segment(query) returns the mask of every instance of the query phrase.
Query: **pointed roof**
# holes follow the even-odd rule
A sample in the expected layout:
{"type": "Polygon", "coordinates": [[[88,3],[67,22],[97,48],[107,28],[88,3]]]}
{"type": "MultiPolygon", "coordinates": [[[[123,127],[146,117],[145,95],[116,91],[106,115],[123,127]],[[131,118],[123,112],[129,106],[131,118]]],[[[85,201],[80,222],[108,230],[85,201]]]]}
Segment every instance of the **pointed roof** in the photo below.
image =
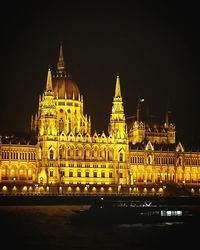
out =
{"type": "Polygon", "coordinates": [[[119,74],[118,72],[116,80],[115,93],[115,98],[118,97],[122,98],[121,97],[121,93],[120,80],[119,74]]]}
{"type": "Polygon", "coordinates": [[[52,91],[52,77],[50,68],[48,68],[47,79],[46,86],[46,90],[47,92],[52,91]]]}
{"type": "Polygon", "coordinates": [[[60,48],[59,59],[57,65],[57,70],[60,72],[64,72],[65,70],[65,66],[63,52],[62,41],[60,44],[60,48]]]}
{"type": "Polygon", "coordinates": [[[184,152],[184,149],[181,143],[182,142],[179,142],[176,148],[176,152],[184,152]]]}
{"type": "Polygon", "coordinates": [[[154,148],[151,142],[149,140],[145,148],[145,150],[149,151],[147,150],[151,151],[154,151],[154,148]]]}

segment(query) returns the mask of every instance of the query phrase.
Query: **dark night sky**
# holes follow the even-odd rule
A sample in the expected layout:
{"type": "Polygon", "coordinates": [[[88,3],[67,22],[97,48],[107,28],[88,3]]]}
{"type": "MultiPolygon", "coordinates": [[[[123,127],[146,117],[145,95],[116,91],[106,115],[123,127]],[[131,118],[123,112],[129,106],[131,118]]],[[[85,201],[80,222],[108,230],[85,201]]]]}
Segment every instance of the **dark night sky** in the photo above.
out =
{"type": "Polygon", "coordinates": [[[99,132],[103,130],[107,132],[107,127],[110,115],[115,84],[116,73],[120,72],[121,85],[126,117],[135,115],[138,95],[144,97],[146,106],[148,105],[150,113],[163,119],[168,100],[172,111],[172,121],[176,123],[177,138],[184,142],[193,143],[200,143],[199,116],[199,82],[200,78],[199,61],[200,50],[199,27],[199,15],[197,3],[183,3],[183,1],[173,1],[173,5],[166,1],[160,1],[151,3],[140,1],[114,1],[108,4],[109,1],[80,2],[76,1],[34,1],[28,4],[10,1],[1,6],[1,34],[0,53],[1,63],[0,68],[1,72],[0,123],[0,132],[24,131],[29,129],[31,115],[37,111],[39,94],[43,91],[46,81],[47,70],[49,63],[53,71],[57,62],[59,50],[59,42],[63,41],[65,61],[69,72],[77,83],[84,98],[84,112],[91,115],[93,128],[99,132]]]}

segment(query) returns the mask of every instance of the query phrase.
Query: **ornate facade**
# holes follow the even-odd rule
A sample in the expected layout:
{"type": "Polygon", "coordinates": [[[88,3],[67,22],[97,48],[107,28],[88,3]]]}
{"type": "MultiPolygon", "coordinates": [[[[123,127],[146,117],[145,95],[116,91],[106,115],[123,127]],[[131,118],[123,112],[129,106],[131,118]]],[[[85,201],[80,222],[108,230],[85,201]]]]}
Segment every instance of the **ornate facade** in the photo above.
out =
{"type": "Polygon", "coordinates": [[[2,192],[14,192],[18,190],[25,192],[34,192],[38,191],[43,192],[60,192],[64,193],[75,192],[117,192],[122,191],[135,193],[141,185],[144,193],[146,188],[151,187],[148,192],[163,191],[163,185],[174,184],[198,186],[200,182],[200,154],[196,152],[185,152],[180,142],[177,144],[175,138],[175,125],[169,122],[168,115],[163,125],[155,124],[151,125],[140,120],[138,114],[136,119],[127,125],[123,104],[119,75],[117,75],[112,107],[108,129],[108,133],[91,134],[91,118],[84,111],[84,105],[83,98],[76,83],[70,77],[65,68],[62,46],[61,44],[56,73],[52,75],[51,70],[48,69],[45,92],[39,98],[39,105],[37,114],[31,120],[31,130],[37,139],[34,143],[16,142],[10,138],[1,138],[0,147],[0,187],[2,192]]]}

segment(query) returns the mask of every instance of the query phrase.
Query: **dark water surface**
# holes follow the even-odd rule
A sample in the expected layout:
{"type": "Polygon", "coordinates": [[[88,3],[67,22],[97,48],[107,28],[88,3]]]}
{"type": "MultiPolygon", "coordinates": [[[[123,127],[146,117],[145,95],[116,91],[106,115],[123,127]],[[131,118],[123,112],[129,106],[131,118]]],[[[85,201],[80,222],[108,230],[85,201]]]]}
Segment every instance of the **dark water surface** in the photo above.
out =
{"type": "Polygon", "coordinates": [[[1,245],[6,247],[0,249],[16,249],[38,250],[42,249],[57,250],[64,249],[75,250],[84,249],[107,250],[152,249],[200,249],[200,238],[199,234],[200,228],[199,224],[188,225],[183,223],[167,223],[151,224],[141,225],[143,224],[108,225],[105,220],[104,226],[76,225],[72,225],[70,219],[77,209],[89,209],[89,206],[75,205],[58,205],[54,206],[0,206],[1,245]]]}

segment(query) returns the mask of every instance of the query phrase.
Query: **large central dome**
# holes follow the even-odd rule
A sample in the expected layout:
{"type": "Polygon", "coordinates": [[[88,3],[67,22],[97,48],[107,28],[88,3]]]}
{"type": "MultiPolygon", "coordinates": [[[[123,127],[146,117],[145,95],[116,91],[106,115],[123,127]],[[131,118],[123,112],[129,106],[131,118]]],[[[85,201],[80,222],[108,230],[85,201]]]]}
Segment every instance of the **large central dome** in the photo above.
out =
{"type": "Polygon", "coordinates": [[[55,97],[59,99],[66,99],[64,98],[78,100],[80,94],[79,89],[76,83],[76,82],[71,79],[67,77],[63,77],[59,76],[57,77],[53,77],[53,89],[55,97]]]}

